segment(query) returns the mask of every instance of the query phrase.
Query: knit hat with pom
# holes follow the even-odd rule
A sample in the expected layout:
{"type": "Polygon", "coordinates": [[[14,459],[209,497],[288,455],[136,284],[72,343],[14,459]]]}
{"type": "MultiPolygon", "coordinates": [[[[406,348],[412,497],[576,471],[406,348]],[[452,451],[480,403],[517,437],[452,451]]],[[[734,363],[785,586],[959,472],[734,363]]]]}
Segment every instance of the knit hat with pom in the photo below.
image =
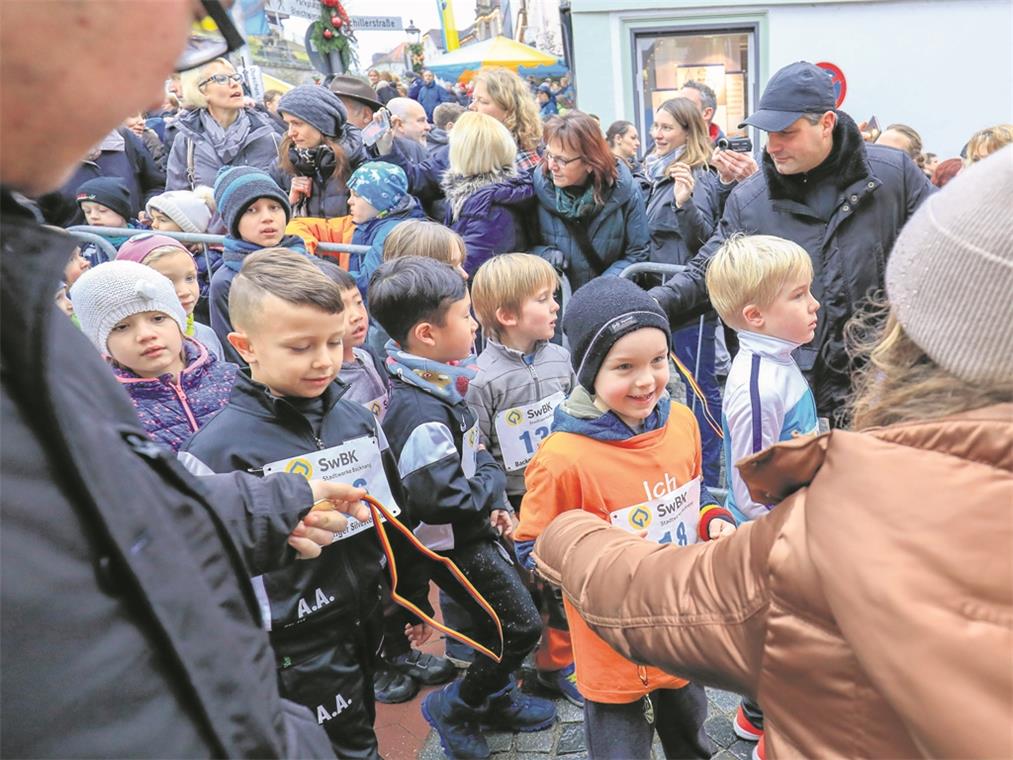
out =
{"type": "Polygon", "coordinates": [[[187,317],[170,280],[152,268],[136,262],[118,260],[102,264],[87,271],[75,282],[70,291],[71,299],[82,330],[101,353],[108,354],[107,342],[110,332],[121,321],[135,314],[152,311],[165,313],[176,321],[183,335],[186,330],[187,317]]]}

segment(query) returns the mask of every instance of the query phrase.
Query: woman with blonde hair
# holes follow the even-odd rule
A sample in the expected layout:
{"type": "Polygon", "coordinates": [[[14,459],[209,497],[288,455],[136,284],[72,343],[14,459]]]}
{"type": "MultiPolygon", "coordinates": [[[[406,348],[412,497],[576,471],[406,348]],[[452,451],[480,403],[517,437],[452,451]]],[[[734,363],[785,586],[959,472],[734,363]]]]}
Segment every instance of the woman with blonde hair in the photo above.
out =
{"type": "MultiPolygon", "coordinates": [[[[643,162],[651,262],[686,266],[711,235],[718,220],[716,176],[709,164],[713,149],[707,125],[693,101],[679,97],[665,101],[656,111],[651,128],[653,148],[643,162]]],[[[716,356],[715,339],[719,325],[714,311],[673,332],[673,348],[680,362],[692,372],[703,395],[702,399],[696,398],[691,388],[686,386],[686,403],[695,412],[701,432],[704,482],[710,487],[721,486],[720,466],[722,443],[710,420],[721,420],[722,398],[716,375],[716,356]]],[[[641,284],[651,286],[662,284],[660,276],[643,277],[641,284]]]]}
{"type": "Polygon", "coordinates": [[[508,129],[517,146],[517,155],[515,160],[518,170],[522,171],[535,168],[540,160],[537,151],[542,139],[543,125],[539,112],[539,108],[527,84],[512,70],[496,67],[488,67],[480,70],[474,81],[473,99],[470,109],[493,117],[508,129]]]}
{"type": "Polygon", "coordinates": [[[971,164],[979,161],[1006,146],[1013,143],[1013,124],[1000,124],[995,126],[981,130],[973,135],[968,142],[966,149],[966,164],[971,164]]]}
{"type": "Polygon", "coordinates": [[[533,193],[530,173],[519,172],[515,164],[517,149],[511,134],[502,123],[484,113],[466,112],[458,119],[449,135],[449,167],[443,176],[442,185],[446,200],[445,224],[464,238],[466,248],[465,269],[471,276],[488,258],[501,253],[527,250],[528,240],[525,218],[533,193]]]}
{"type": "Polygon", "coordinates": [[[190,190],[199,185],[213,186],[219,169],[225,166],[249,166],[268,172],[274,163],[280,139],[268,116],[253,109],[246,109],[241,76],[227,59],[218,58],[199,68],[182,74],[182,86],[184,105],[191,109],[178,117],[173,125],[177,131],[167,162],[166,190],[190,190]]]}
{"type": "Polygon", "coordinates": [[[753,495],[776,508],[719,541],[682,548],[649,543],[579,511],[562,515],[540,536],[534,554],[540,575],[557,584],[594,631],[625,656],[698,681],[757,697],[765,713],[764,745],[771,757],[1013,757],[1013,671],[1010,667],[1013,521],[1013,280],[1013,146],[968,168],[925,202],[901,231],[885,267],[890,319],[870,352],[854,406],[854,431],[841,430],[782,443],[737,463],[753,495]]]}

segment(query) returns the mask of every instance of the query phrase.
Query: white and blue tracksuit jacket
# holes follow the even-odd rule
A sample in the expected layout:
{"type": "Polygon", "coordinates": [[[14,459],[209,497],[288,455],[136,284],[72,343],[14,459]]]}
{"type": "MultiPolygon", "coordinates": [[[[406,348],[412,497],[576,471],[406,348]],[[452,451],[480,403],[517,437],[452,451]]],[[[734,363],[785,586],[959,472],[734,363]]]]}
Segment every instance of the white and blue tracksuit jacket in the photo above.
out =
{"type": "Polygon", "coordinates": [[[740,348],[731,365],[724,396],[722,420],[728,494],[726,506],[740,522],[755,519],[769,510],[768,506],[753,501],[735,465],[739,461],[778,442],[818,432],[818,420],[814,396],[791,354],[798,345],[773,337],[742,330],[739,335],[740,348]]]}

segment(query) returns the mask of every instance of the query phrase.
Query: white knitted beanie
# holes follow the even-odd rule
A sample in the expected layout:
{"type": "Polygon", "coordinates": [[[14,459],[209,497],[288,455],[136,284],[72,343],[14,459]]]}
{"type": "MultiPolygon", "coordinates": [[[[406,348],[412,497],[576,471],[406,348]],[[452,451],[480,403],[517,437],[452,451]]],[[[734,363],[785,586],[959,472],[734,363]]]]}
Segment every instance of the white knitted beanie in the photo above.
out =
{"type": "Polygon", "coordinates": [[[162,312],[173,318],[185,335],[187,319],[171,281],[154,269],[134,261],[118,260],[99,265],[85,272],[70,289],[70,297],[83,332],[104,355],[108,353],[107,340],[112,328],[122,320],[135,314],[150,311],[162,312]]]}
{"type": "Polygon", "coordinates": [[[902,230],[891,253],[886,272],[886,286],[889,302],[906,333],[936,364],[969,383],[1013,379],[1013,145],[961,171],[944,189],[928,198],[902,230]]]}
{"type": "Polygon", "coordinates": [[[212,218],[212,212],[203,198],[195,192],[186,190],[168,191],[154,197],[146,203],[146,209],[150,217],[153,209],[159,211],[168,217],[180,227],[183,232],[196,233],[206,233],[212,218]]]}

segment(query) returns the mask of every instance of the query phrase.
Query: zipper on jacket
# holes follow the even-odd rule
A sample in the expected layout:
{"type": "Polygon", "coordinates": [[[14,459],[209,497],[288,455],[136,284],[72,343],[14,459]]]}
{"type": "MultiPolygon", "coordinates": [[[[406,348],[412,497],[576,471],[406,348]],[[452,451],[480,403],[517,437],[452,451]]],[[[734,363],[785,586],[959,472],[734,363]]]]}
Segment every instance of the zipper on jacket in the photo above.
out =
{"type": "Polygon", "coordinates": [[[176,396],[182,407],[193,432],[197,432],[199,428],[197,421],[191,410],[181,386],[181,382],[170,382],[168,384],[176,396]]]}
{"type": "Polygon", "coordinates": [[[536,399],[542,399],[540,388],[540,380],[533,363],[529,363],[522,358],[522,360],[527,367],[534,382],[535,388],[536,399]]]}

